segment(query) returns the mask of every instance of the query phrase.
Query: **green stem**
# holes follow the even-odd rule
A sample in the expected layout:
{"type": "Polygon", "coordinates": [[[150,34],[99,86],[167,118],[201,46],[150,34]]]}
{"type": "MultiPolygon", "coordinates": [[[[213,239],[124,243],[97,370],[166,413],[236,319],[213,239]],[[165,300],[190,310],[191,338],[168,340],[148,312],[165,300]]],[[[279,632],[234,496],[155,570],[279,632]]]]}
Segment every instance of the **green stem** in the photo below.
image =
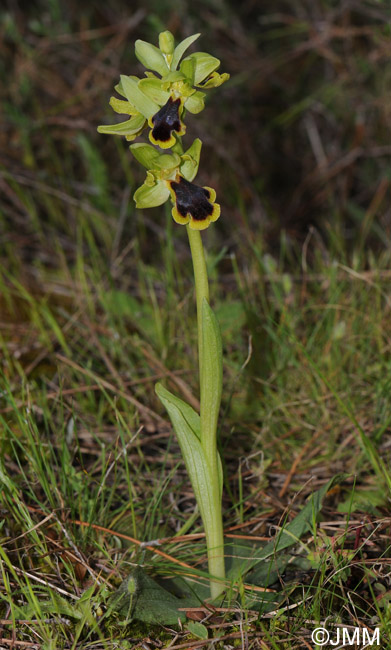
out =
{"type": "Polygon", "coordinates": [[[202,360],[203,356],[202,351],[203,342],[202,333],[202,305],[204,297],[209,302],[209,286],[204,251],[200,231],[192,229],[187,225],[187,230],[190,246],[192,258],[195,281],[196,294],[197,312],[198,340],[199,366],[200,383],[202,380],[202,360]]]}
{"type": "Polygon", "coordinates": [[[221,495],[218,478],[219,474],[217,445],[216,440],[216,431],[217,423],[210,418],[209,409],[204,405],[207,400],[207,392],[216,388],[208,385],[208,378],[203,374],[202,363],[205,351],[210,354],[211,350],[203,350],[204,343],[203,332],[203,319],[202,312],[204,297],[209,304],[209,286],[204,251],[200,232],[187,226],[188,236],[192,255],[196,292],[198,335],[199,368],[200,382],[200,395],[201,441],[209,467],[210,477],[210,499],[209,503],[211,516],[204,523],[206,537],[208,557],[208,569],[211,576],[220,579],[220,581],[210,580],[211,595],[213,599],[218,597],[224,589],[225,570],[223,525],[222,516],[221,495]]]}

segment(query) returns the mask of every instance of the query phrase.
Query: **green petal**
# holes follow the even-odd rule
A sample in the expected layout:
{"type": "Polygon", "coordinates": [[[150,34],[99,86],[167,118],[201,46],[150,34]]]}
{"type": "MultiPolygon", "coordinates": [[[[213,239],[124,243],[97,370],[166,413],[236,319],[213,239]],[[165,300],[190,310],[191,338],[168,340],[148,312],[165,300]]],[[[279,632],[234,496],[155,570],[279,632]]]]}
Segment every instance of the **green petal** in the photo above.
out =
{"type": "Polygon", "coordinates": [[[157,47],[145,41],[138,39],[135,44],[135,53],[140,62],[147,68],[157,72],[163,76],[168,73],[169,69],[162,53],[157,47]]]}
{"type": "Polygon", "coordinates": [[[156,207],[162,205],[169,197],[170,193],[164,182],[158,180],[155,186],[147,186],[145,183],[140,187],[136,191],[133,198],[136,203],[136,207],[141,209],[151,207],[156,207]]]}
{"type": "Polygon", "coordinates": [[[143,115],[138,114],[127,121],[112,125],[102,125],[97,128],[99,133],[107,134],[111,134],[124,136],[129,135],[134,135],[138,133],[142,129],[145,122],[145,119],[143,115]]]}
{"type": "Polygon", "coordinates": [[[205,107],[204,98],[206,94],[197,90],[192,96],[188,97],[184,104],[185,108],[192,114],[196,114],[202,111],[205,107]]]}
{"type": "Polygon", "coordinates": [[[213,72],[206,82],[201,84],[202,89],[203,88],[208,88],[217,87],[221,85],[231,77],[228,73],[224,73],[220,74],[216,72],[213,72]]]}
{"type": "Polygon", "coordinates": [[[141,80],[138,85],[139,89],[147,96],[158,104],[162,106],[167,102],[170,96],[170,92],[162,88],[162,83],[160,79],[154,78],[146,78],[141,80]]]}
{"type": "Polygon", "coordinates": [[[195,177],[198,171],[202,142],[197,137],[187,151],[182,155],[183,162],[180,167],[180,171],[183,176],[187,180],[191,182],[195,177]]]}
{"type": "Polygon", "coordinates": [[[213,72],[218,68],[220,64],[220,60],[212,56],[207,53],[201,52],[196,52],[185,59],[185,62],[188,58],[192,58],[195,62],[195,66],[194,83],[197,84],[201,82],[209,76],[213,72]]]}
{"type": "Polygon", "coordinates": [[[172,71],[176,70],[179,62],[184,53],[188,48],[195,40],[199,38],[200,33],[188,37],[181,42],[175,49],[171,63],[170,68],[171,72],[172,71]]]}
{"type": "Polygon", "coordinates": [[[138,111],[127,101],[121,100],[113,96],[110,99],[109,103],[115,112],[122,114],[135,115],[138,111]]]}
{"type": "Polygon", "coordinates": [[[153,101],[148,97],[139,89],[137,81],[130,77],[121,74],[121,85],[124,93],[128,101],[145,117],[149,119],[159,111],[160,106],[153,101]]]}

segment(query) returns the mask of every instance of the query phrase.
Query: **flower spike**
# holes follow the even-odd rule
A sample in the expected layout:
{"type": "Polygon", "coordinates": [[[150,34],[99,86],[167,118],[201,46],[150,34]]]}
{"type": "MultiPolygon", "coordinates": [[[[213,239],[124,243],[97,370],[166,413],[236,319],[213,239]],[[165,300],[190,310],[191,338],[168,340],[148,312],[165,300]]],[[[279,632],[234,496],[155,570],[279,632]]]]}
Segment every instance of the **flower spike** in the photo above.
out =
{"type": "Polygon", "coordinates": [[[215,203],[216,193],[214,189],[206,186],[202,187],[196,185],[188,181],[178,173],[176,179],[165,181],[170,190],[171,196],[174,206],[172,209],[172,216],[177,223],[184,225],[189,224],[190,229],[199,230],[205,230],[210,224],[218,219],[220,215],[220,205],[215,203]]]}
{"type": "Polygon", "coordinates": [[[128,141],[132,141],[142,133],[147,124],[151,129],[149,136],[150,142],[164,149],[172,148],[177,142],[177,136],[184,135],[186,128],[182,120],[182,114],[186,110],[195,115],[204,109],[204,99],[206,95],[203,91],[220,85],[229,79],[229,74],[216,72],[220,65],[220,60],[204,52],[195,52],[183,58],[187,49],[201,34],[195,34],[185,39],[175,47],[174,37],[168,30],[159,34],[159,47],[138,39],[135,45],[136,56],[146,69],[144,78],[122,75],[119,84],[114,88],[125,99],[111,98],[110,104],[117,113],[128,115],[132,117],[119,124],[98,126],[99,133],[125,136],[128,141]]]}
{"type": "Polygon", "coordinates": [[[147,121],[152,130],[149,132],[149,138],[152,143],[164,149],[172,147],[176,143],[176,139],[173,133],[174,130],[180,136],[184,134],[186,130],[185,126],[181,121],[180,117],[183,110],[183,100],[180,98],[174,99],[170,96],[165,105],[154,115],[147,121]]]}

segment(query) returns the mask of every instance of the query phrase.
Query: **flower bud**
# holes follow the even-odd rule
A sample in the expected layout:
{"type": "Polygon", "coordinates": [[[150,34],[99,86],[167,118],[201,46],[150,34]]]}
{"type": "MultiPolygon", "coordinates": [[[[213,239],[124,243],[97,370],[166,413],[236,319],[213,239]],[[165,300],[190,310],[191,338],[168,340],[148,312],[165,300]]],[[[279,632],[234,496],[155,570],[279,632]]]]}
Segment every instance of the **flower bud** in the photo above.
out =
{"type": "Polygon", "coordinates": [[[162,52],[167,55],[172,55],[174,51],[175,43],[174,37],[170,31],[166,31],[159,34],[159,47],[162,52]]]}

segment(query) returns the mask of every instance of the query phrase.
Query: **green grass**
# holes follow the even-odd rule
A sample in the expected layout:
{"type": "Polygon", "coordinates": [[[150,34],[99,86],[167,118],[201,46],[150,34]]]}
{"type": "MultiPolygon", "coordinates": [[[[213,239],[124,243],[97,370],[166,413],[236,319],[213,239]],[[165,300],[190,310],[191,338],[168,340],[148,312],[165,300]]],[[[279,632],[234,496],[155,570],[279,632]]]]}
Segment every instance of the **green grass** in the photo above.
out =
{"type": "MultiPolygon", "coordinates": [[[[180,273],[174,256],[159,259],[160,275],[138,255],[133,261],[132,290],[127,274],[112,275],[108,260],[98,252],[87,218],[79,217],[85,238],[78,240],[74,263],[57,271],[42,267],[35,272],[36,291],[17,273],[4,269],[2,323],[3,371],[1,421],[1,505],[3,516],[1,551],[2,583],[2,612],[20,640],[36,641],[46,648],[114,647],[125,629],[108,615],[97,616],[112,591],[135,564],[141,564],[154,574],[178,574],[178,564],[119,536],[130,536],[140,542],[200,532],[199,518],[191,518],[194,502],[175,441],[154,394],[153,384],[159,377],[180,395],[196,392],[196,348],[190,259],[183,260],[180,273]]],[[[246,273],[238,267],[223,295],[216,278],[214,289],[226,347],[224,417],[220,434],[227,480],[224,504],[226,530],[236,526],[234,534],[268,537],[268,524],[280,524],[300,510],[303,500],[339,470],[349,474],[339,491],[327,499],[321,521],[297,550],[307,570],[285,568],[273,586],[287,595],[276,616],[248,614],[247,634],[264,637],[267,647],[274,647],[277,629],[282,633],[278,648],[308,636],[309,621],[377,621],[385,635],[388,625],[387,586],[373,561],[388,557],[386,508],[390,493],[387,466],[387,445],[391,414],[387,404],[390,330],[387,306],[388,256],[364,272],[337,262],[317,263],[311,273],[284,272],[284,260],[267,270],[271,260],[255,253],[248,261],[246,273]],[[362,523],[364,527],[356,549],[356,530],[362,523]]],[[[202,537],[186,543],[182,536],[157,547],[169,556],[197,568],[206,555],[202,537]]],[[[230,632],[235,640],[237,614],[226,612],[220,634],[230,632]]],[[[148,629],[132,624],[126,628],[148,636],[148,629]]],[[[223,257],[218,264],[231,262],[223,257]]]]}
{"type": "MultiPolygon", "coordinates": [[[[57,2],[51,2],[48,21],[21,26],[10,16],[6,22],[6,61],[22,61],[27,68],[15,66],[13,79],[3,63],[0,71],[8,95],[2,110],[11,136],[1,168],[0,231],[0,646],[68,650],[149,647],[214,647],[311,648],[311,631],[322,624],[380,627],[381,647],[390,648],[389,533],[390,470],[390,296],[391,258],[386,211],[386,169],[370,158],[335,181],[345,187],[358,182],[366,199],[353,197],[342,208],[332,179],[324,184],[327,218],[303,240],[295,237],[290,224],[275,236],[272,172],[244,168],[220,157],[213,175],[220,182],[223,216],[206,235],[213,301],[222,329],[225,358],[220,444],[224,467],[224,519],[229,555],[248,554],[247,544],[258,550],[300,513],[308,498],[339,472],[347,475],[325,497],[322,511],[296,545],[257,567],[256,586],[274,589],[268,597],[258,590],[249,606],[251,573],[238,577],[220,611],[188,607],[189,621],[198,618],[205,628],[165,626],[126,620],[110,599],[136,565],[173,590],[191,567],[193,589],[202,596],[206,580],[206,550],[191,488],[171,428],[153,389],[157,380],[196,406],[198,400],[194,288],[185,231],[173,223],[168,210],[136,211],[130,198],[138,182],[124,144],[97,136],[95,126],[102,121],[114,74],[129,46],[123,41],[87,80],[83,48],[96,57],[106,43],[103,36],[79,38],[86,28],[67,22],[57,2]],[[260,196],[271,222],[260,224],[255,216],[260,196]],[[34,32],[49,38],[47,58],[34,40],[34,32]],[[50,71],[49,82],[37,73],[50,71]]],[[[261,132],[265,144],[286,135],[288,153],[294,141],[284,129],[304,111],[311,94],[307,86],[283,111],[278,107],[261,132]]],[[[270,57],[282,37],[301,38],[298,21],[269,36],[270,57]]],[[[345,95],[335,80],[326,107],[338,117],[345,95]],[[339,97],[333,108],[332,91],[339,97]]],[[[371,146],[382,142],[384,123],[369,124],[371,146]]],[[[152,4],[144,31],[165,19],[152,4]]],[[[372,78],[381,108],[386,73],[372,78]]],[[[212,163],[218,159],[212,147],[219,139],[220,124],[208,145],[212,163]]],[[[94,26],[92,8],[85,11],[86,26],[94,26]]],[[[382,39],[373,27],[373,41],[382,53],[382,39]]],[[[236,73],[232,86],[243,90],[243,77],[236,73]]],[[[241,33],[226,29],[233,44],[241,33]]],[[[350,70],[356,60],[353,45],[348,61],[350,70]]],[[[186,25],[198,25],[190,11],[186,25]]]]}

